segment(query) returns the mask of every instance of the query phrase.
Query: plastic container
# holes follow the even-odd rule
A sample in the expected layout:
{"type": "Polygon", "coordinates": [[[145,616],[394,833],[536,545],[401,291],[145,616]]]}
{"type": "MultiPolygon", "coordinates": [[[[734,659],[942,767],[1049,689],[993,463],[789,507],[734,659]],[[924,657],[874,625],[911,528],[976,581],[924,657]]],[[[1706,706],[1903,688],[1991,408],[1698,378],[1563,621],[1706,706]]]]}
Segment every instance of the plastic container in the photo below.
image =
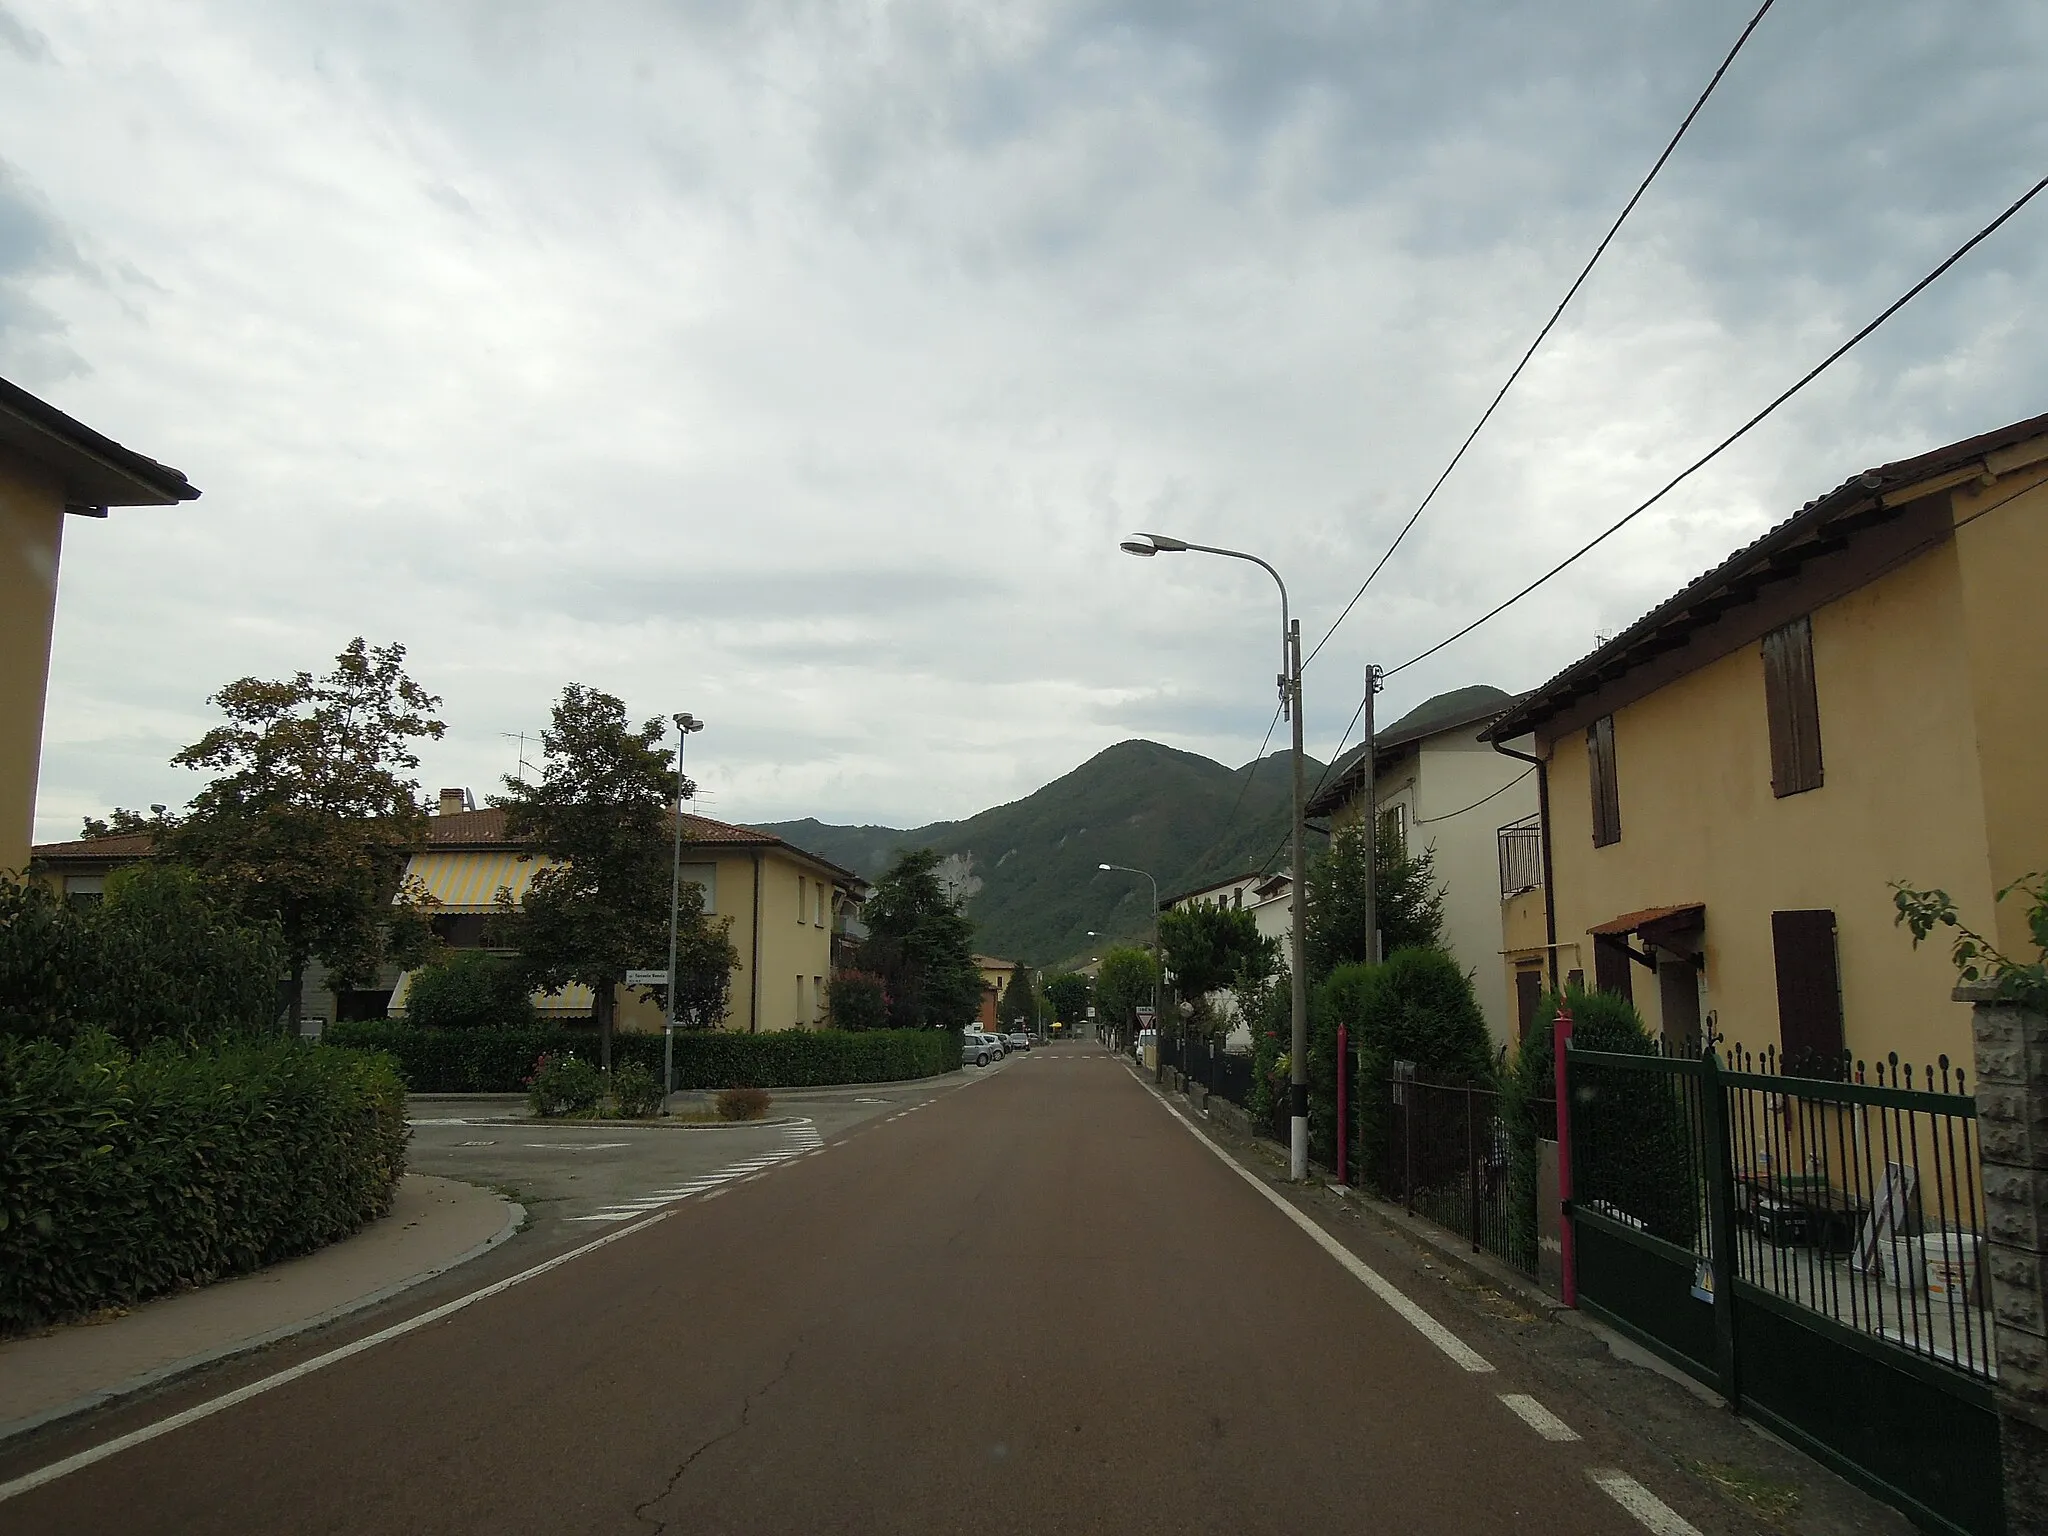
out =
{"type": "Polygon", "coordinates": [[[1913,1241],[1920,1254],[1926,1289],[1933,1296],[1954,1296],[1962,1301],[1975,1297],[1980,1235],[1972,1231],[1940,1229],[1925,1233],[1913,1241]]]}

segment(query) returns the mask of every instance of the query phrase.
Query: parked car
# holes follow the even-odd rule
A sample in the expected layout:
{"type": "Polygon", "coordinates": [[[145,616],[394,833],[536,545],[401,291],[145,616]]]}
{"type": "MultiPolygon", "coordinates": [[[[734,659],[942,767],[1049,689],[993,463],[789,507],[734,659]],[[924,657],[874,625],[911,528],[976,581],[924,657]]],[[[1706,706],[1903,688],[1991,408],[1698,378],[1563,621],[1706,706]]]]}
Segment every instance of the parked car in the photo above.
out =
{"type": "Polygon", "coordinates": [[[968,1032],[963,1034],[962,1065],[986,1066],[1000,1057],[992,1041],[987,1037],[968,1032]]]}
{"type": "Polygon", "coordinates": [[[1032,1048],[1032,1041],[1028,1032],[1020,1031],[1012,1031],[1002,1037],[1006,1045],[1013,1049],[1027,1051],[1032,1048]]]}
{"type": "Polygon", "coordinates": [[[989,1044],[990,1048],[998,1058],[1008,1054],[1010,1047],[1003,1036],[976,1026],[969,1032],[989,1044]]]}

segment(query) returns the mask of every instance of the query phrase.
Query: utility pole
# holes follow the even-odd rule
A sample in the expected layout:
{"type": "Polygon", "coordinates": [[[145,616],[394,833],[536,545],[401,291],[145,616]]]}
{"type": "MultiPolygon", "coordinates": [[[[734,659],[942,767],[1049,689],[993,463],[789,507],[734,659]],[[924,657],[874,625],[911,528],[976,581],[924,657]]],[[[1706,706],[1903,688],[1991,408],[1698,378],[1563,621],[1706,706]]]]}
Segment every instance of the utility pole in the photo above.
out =
{"type": "Polygon", "coordinates": [[[1365,900],[1366,960],[1375,964],[1381,959],[1377,899],[1377,862],[1376,853],[1378,817],[1376,787],[1375,697],[1383,686],[1382,668],[1369,663],[1365,668],[1364,727],[1364,762],[1365,900]]]}
{"type": "Polygon", "coordinates": [[[1300,1183],[1308,1178],[1308,1033],[1305,963],[1305,856],[1303,830],[1305,799],[1301,681],[1301,649],[1299,620],[1289,620],[1287,633],[1286,672],[1280,679],[1284,706],[1291,718],[1292,736],[1291,892],[1290,905],[1292,1043],[1290,1054],[1290,1179],[1300,1183]]]}

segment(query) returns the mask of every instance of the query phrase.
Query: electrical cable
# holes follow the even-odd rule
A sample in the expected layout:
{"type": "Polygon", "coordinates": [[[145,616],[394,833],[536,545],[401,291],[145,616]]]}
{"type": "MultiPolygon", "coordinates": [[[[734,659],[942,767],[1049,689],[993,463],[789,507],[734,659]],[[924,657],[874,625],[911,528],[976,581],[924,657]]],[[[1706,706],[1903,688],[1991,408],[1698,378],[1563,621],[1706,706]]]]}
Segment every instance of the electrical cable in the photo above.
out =
{"type": "Polygon", "coordinates": [[[1596,247],[1586,263],[1439,476],[1335,620],[1303,661],[1304,670],[1332,637],[1434,499],[1559,320],[1625,222],[1650,187],[1775,1],[1764,0],[1654,163],[1596,247]]]}
{"type": "Polygon", "coordinates": [[[1442,650],[1487,623],[1553,579],[1663,499],[1668,494],[1755,428],[1876,330],[2025,207],[2048,186],[2048,177],[2044,177],[1840,346],[1720,442],[1673,477],[1656,492],[1567,557],[1484,614],[1423,651],[1385,672],[1386,677],[1397,675],[1442,650]]]}
{"type": "Polygon", "coordinates": [[[1284,703],[1276,709],[1231,809],[1225,820],[1223,830],[1204,853],[1200,861],[1189,867],[1197,874],[1207,866],[1208,862],[1227,841],[1247,794],[1265,759],[1266,751],[1283,713],[1284,703]]]}
{"type": "Polygon", "coordinates": [[[1478,808],[1527,779],[1535,770],[1532,765],[1491,793],[1474,802],[1455,811],[1432,817],[1414,817],[1413,822],[1417,826],[1440,823],[1478,808]]]}

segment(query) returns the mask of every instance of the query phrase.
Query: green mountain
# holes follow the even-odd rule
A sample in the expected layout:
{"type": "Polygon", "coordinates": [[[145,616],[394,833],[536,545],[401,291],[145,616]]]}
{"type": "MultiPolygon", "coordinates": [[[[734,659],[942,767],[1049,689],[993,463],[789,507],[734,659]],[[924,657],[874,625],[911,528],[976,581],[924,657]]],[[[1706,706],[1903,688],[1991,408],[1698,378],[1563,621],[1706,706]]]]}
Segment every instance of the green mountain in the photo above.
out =
{"type": "MultiPolygon", "coordinates": [[[[963,819],[910,829],[832,825],[809,819],[762,825],[762,829],[871,879],[879,875],[899,849],[927,847],[966,859],[970,875],[981,882],[966,908],[978,925],[977,947],[984,953],[1045,965],[1085,959],[1107,944],[1150,936],[1152,918],[1148,885],[1136,876],[1097,869],[1104,862],[1146,870],[1156,878],[1161,898],[1259,867],[1284,868],[1289,782],[1288,758],[1284,751],[1234,770],[1204,757],[1140,739],[1114,745],[1026,798],[963,819]]],[[[1306,766],[1311,789],[1323,766],[1310,758],[1306,766]]]]}

